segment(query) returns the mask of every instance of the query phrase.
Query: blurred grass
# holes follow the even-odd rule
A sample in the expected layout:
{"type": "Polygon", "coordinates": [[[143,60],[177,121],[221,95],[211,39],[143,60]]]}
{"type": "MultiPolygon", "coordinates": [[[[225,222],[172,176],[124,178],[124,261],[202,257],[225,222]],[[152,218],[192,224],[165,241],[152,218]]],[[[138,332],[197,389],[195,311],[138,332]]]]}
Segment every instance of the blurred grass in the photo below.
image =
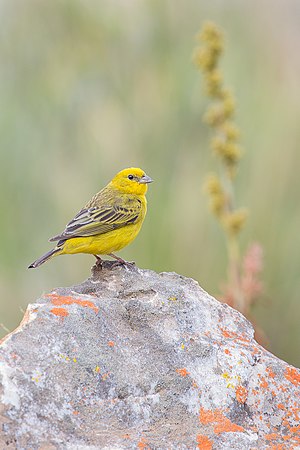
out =
{"type": "Polygon", "coordinates": [[[156,0],[104,1],[61,0],[56,2],[32,0],[0,0],[0,98],[0,182],[1,222],[0,322],[12,330],[17,325],[28,302],[32,302],[41,293],[57,286],[77,283],[88,276],[93,259],[86,255],[59,257],[37,270],[27,271],[27,265],[51,247],[47,239],[61,230],[86,201],[120,169],[132,165],[143,167],[155,180],[149,191],[149,212],[140,237],[121,255],[143,267],[178,272],[196,279],[209,293],[216,294],[225,275],[226,254],[222,234],[208,210],[201,188],[205,174],[213,167],[208,147],[208,130],[200,123],[206,104],[198,74],[191,62],[195,34],[204,20],[211,19],[217,22],[227,33],[226,55],[223,62],[226,83],[233,86],[238,100],[238,120],[247,153],[241,164],[237,187],[242,203],[248,206],[251,214],[243,237],[244,243],[257,238],[265,248],[265,281],[267,297],[255,310],[256,319],[270,338],[273,353],[295,365],[300,365],[299,296],[300,239],[299,172],[300,163],[299,132],[300,5],[296,0],[239,2],[232,0],[199,2],[188,0],[183,4],[156,0]]]}

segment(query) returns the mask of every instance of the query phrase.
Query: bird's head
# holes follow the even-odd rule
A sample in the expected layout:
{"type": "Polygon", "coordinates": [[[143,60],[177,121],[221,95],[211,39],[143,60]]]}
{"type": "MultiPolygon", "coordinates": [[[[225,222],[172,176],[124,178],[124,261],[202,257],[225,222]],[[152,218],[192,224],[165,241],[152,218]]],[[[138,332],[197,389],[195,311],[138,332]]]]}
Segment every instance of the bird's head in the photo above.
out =
{"type": "Polygon", "coordinates": [[[147,176],[143,170],[139,168],[128,168],[121,171],[112,179],[111,184],[113,188],[123,193],[127,194],[144,195],[147,191],[148,186],[147,185],[153,181],[149,176],[147,176]]]}

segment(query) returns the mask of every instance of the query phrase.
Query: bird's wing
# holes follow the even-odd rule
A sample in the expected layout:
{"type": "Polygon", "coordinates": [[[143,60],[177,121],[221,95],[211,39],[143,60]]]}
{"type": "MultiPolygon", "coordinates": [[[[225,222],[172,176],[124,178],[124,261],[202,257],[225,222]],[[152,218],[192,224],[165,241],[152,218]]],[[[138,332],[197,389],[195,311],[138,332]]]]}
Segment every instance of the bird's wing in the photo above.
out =
{"type": "Polygon", "coordinates": [[[138,201],[133,204],[122,206],[124,205],[110,205],[99,207],[93,207],[86,209],[82,209],[67,225],[64,232],[50,239],[50,241],[55,241],[64,240],[76,237],[90,236],[102,234],[134,223],[138,220],[141,210],[141,203],[138,201]]]}

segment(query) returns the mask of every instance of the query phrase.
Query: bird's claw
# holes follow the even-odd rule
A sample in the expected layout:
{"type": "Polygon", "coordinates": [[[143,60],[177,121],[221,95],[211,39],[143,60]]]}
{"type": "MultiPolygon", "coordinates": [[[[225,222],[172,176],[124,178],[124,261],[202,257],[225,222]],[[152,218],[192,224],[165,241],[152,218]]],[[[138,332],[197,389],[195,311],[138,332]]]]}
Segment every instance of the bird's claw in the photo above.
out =
{"type": "Polygon", "coordinates": [[[102,270],[103,268],[103,261],[98,255],[94,255],[96,259],[95,265],[94,265],[98,270],[102,270]]]}
{"type": "Polygon", "coordinates": [[[115,260],[117,261],[113,261],[111,266],[112,268],[115,267],[120,266],[127,267],[131,267],[135,266],[135,262],[133,261],[129,262],[131,261],[119,260],[115,260]]]}

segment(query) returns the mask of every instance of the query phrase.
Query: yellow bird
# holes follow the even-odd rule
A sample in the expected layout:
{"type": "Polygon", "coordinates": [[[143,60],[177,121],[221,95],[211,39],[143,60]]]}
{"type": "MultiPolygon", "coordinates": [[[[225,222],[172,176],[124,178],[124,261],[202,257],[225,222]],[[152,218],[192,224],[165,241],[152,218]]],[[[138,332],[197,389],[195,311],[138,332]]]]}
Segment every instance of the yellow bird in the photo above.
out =
{"type": "Polygon", "coordinates": [[[147,185],[153,181],[141,168],[129,168],[121,171],[113,178],[111,182],[92,198],[86,205],[67,225],[62,233],[50,239],[50,241],[58,241],[56,247],[32,263],[28,268],[35,268],[55,256],[67,254],[85,253],[92,254],[96,257],[97,263],[101,265],[102,259],[97,255],[109,255],[121,263],[126,264],[124,260],[113,253],[122,249],[134,240],[139,233],[147,211],[147,203],[146,199],[147,185]]]}

